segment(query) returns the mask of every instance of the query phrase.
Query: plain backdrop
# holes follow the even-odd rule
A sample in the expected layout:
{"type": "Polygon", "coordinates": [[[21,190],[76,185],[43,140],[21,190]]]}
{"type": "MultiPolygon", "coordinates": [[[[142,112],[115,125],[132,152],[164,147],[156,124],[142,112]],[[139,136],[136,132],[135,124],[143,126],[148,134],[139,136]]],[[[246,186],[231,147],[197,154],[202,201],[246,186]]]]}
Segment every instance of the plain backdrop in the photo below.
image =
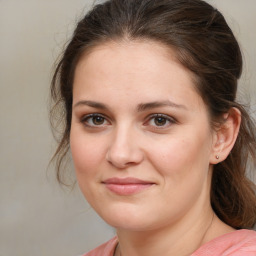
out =
{"type": "MultiPolygon", "coordinates": [[[[55,179],[53,167],[48,168],[48,163],[55,146],[51,133],[48,118],[48,103],[49,87],[53,64],[69,37],[76,23],[94,2],[89,0],[0,0],[0,145],[0,256],[75,256],[91,249],[110,238],[114,235],[114,230],[99,219],[81,195],[77,187],[71,191],[61,189],[55,179]]],[[[240,98],[247,103],[250,95],[253,110],[256,110],[256,32],[256,0],[208,0],[221,10],[235,33],[241,45],[245,61],[244,73],[240,83],[240,98]]]]}

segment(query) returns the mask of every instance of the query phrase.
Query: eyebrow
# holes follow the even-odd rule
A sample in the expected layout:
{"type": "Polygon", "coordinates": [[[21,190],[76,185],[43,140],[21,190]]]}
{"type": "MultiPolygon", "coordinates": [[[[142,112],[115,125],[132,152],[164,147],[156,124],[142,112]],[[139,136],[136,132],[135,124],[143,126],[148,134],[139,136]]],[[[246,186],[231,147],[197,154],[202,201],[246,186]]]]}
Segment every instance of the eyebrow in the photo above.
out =
{"type": "Polygon", "coordinates": [[[156,108],[161,107],[170,107],[174,108],[187,110],[187,107],[183,105],[172,102],[168,100],[164,101],[157,101],[146,103],[139,104],[137,108],[138,112],[140,112],[156,108]]]}
{"type": "Polygon", "coordinates": [[[82,106],[84,105],[99,109],[106,110],[107,108],[108,107],[104,104],[98,102],[85,100],[83,100],[78,102],[72,107],[74,108],[78,106],[82,106]]]}
{"type": "MultiPolygon", "coordinates": [[[[169,107],[187,110],[187,107],[183,105],[172,102],[168,100],[164,101],[157,101],[145,103],[142,103],[138,105],[137,110],[139,112],[141,112],[149,110],[156,108],[163,107],[169,107]]],[[[78,106],[87,106],[103,110],[107,110],[109,108],[105,104],[93,101],[87,100],[82,100],[78,102],[72,107],[74,108],[78,106]]]]}

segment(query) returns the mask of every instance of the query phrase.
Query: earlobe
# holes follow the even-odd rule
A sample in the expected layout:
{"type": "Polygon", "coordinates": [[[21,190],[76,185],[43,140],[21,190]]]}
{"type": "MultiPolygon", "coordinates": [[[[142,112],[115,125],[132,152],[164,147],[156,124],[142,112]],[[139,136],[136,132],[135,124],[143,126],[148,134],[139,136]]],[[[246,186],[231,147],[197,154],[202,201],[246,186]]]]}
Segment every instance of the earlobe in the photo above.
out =
{"type": "Polygon", "coordinates": [[[222,124],[220,126],[215,132],[213,143],[212,151],[210,160],[210,164],[218,164],[218,163],[223,161],[227,158],[233,147],[236,141],[238,135],[241,122],[241,112],[236,108],[231,108],[228,113],[224,114],[223,118],[224,120],[222,124]]]}

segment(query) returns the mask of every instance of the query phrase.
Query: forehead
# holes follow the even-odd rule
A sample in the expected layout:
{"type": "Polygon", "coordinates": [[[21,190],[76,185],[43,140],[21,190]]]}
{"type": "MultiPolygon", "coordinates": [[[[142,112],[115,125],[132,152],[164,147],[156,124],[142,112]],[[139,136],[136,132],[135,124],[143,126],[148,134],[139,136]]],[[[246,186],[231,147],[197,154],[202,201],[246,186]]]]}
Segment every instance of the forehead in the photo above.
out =
{"type": "Polygon", "coordinates": [[[127,64],[133,62],[133,66],[135,71],[135,68],[139,68],[139,64],[143,62],[148,62],[152,64],[158,60],[158,61],[162,60],[167,61],[173,61],[177,63],[177,65],[181,65],[176,57],[176,51],[170,47],[158,42],[151,40],[126,40],[124,39],[119,41],[108,41],[94,46],[85,51],[80,58],[77,65],[76,69],[87,62],[92,62],[98,58],[101,58],[101,62],[97,64],[104,64],[104,60],[108,61],[111,57],[111,64],[125,60],[127,64]],[[138,65],[134,65],[135,63],[138,65]],[[140,62],[137,61],[140,60],[140,62]]]}
{"type": "Polygon", "coordinates": [[[152,41],[137,41],[135,42],[123,41],[121,42],[110,42],[94,47],[83,55],[78,63],[75,71],[74,86],[74,98],[88,97],[92,96],[105,99],[106,95],[110,97],[117,97],[121,99],[122,95],[128,95],[132,98],[135,97],[142,97],[148,101],[153,101],[157,98],[166,98],[166,100],[174,100],[168,98],[174,98],[178,101],[185,100],[191,96],[193,98],[200,98],[195,89],[194,77],[192,73],[180,64],[177,59],[175,51],[159,43],[152,41]]]}

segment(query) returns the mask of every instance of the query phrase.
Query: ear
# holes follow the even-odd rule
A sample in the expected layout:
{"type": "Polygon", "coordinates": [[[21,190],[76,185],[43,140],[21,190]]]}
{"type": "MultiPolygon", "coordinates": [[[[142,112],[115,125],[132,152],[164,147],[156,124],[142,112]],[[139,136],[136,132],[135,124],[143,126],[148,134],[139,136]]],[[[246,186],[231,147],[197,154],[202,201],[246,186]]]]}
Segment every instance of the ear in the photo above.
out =
{"type": "Polygon", "coordinates": [[[223,119],[224,117],[224,121],[219,128],[214,131],[212,150],[210,160],[210,164],[216,164],[223,161],[227,158],[233,147],[236,141],[238,135],[241,122],[241,112],[236,108],[231,108],[228,113],[224,114],[223,119]]]}

